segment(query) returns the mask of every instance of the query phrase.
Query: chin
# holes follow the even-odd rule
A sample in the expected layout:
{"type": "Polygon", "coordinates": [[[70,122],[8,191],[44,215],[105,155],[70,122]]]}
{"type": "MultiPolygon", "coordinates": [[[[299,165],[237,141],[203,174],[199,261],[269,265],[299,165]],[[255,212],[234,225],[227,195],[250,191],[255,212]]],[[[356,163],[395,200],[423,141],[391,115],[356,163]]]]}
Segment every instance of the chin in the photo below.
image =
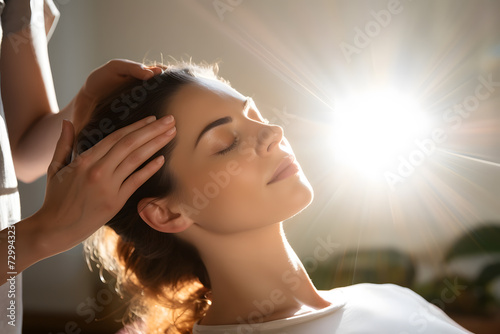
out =
{"type": "Polygon", "coordinates": [[[306,189],[308,190],[304,196],[304,204],[302,208],[299,212],[303,210],[309,206],[312,202],[314,198],[314,193],[312,188],[309,184],[309,187],[306,189]]]}
{"type": "Polygon", "coordinates": [[[304,188],[306,188],[303,190],[309,194],[305,194],[305,196],[309,198],[309,199],[306,206],[304,208],[308,206],[312,201],[314,197],[314,191],[309,181],[303,172],[301,171],[299,174],[299,181],[304,188]]]}
{"type": "Polygon", "coordinates": [[[300,178],[300,183],[297,184],[298,188],[292,194],[290,198],[290,203],[294,205],[292,205],[293,211],[288,218],[290,218],[296,215],[302,211],[306,208],[312,203],[314,196],[313,189],[309,182],[305,176],[301,175],[300,178]]]}

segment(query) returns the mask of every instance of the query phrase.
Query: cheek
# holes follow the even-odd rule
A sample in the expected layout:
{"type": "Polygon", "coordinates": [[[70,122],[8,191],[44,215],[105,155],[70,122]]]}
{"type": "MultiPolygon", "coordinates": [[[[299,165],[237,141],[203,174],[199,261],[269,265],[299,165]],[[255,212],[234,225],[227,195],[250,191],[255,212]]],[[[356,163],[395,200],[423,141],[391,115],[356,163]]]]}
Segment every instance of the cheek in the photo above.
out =
{"type": "Polygon", "coordinates": [[[302,177],[294,177],[294,179],[285,180],[272,192],[273,196],[269,201],[276,207],[281,209],[276,211],[276,215],[275,219],[279,219],[281,221],[288,219],[301,211],[309,205],[313,198],[313,192],[308,180],[301,176],[302,177]]]}
{"type": "Polygon", "coordinates": [[[190,174],[196,176],[191,178],[185,190],[184,202],[190,206],[190,217],[201,226],[214,232],[225,233],[258,227],[282,221],[292,216],[307,206],[313,197],[308,181],[303,182],[297,178],[288,180],[272,186],[265,185],[264,173],[256,163],[232,160],[207,172],[190,174]]]}
{"type": "Polygon", "coordinates": [[[232,160],[216,168],[212,168],[210,172],[197,173],[195,178],[191,178],[189,184],[184,189],[184,202],[189,204],[193,208],[191,218],[198,223],[214,230],[226,230],[241,226],[243,216],[249,220],[255,221],[258,217],[254,213],[256,208],[262,207],[265,194],[262,183],[263,179],[260,172],[255,168],[240,164],[236,160],[232,160]]]}
{"type": "MultiPolygon", "coordinates": [[[[217,209],[223,209],[223,204],[230,205],[232,200],[236,200],[245,185],[255,183],[254,180],[249,179],[249,175],[246,170],[242,168],[237,160],[230,160],[223,163],[215,164],[208,166],[197,165],[197,168],[185,169],[183,170],[184,177],[181,176],[182,183],[180,186],[181,199],[185,204],[189,205],[198,212],[200,217],[208,212],[213,212],[217,209]]],[[[219,214],[223,216],[224,212],[219,210],[219,214]]]]}

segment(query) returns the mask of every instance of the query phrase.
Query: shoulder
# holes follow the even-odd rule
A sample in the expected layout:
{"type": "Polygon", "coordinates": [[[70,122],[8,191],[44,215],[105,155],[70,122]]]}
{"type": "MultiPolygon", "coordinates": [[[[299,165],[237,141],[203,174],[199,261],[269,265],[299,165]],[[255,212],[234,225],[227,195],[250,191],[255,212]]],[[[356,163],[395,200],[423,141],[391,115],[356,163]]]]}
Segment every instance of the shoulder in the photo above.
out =
{"type": "Polygon", "coordinates": [[[411,301],[422,304],[427,304],[427,302],[420,296],[411,290],[410,289],[393,284],[379,284],[364,283],[338,288],[323,292],[327,299],[331,296],[342,293],[351,304],[355,302],[359,299],[366,301],[369,300],[377,301],[380,299],[394,303],[406,302],[411,301]]]}
{"type": "MultiPolygon", "coordinates": [[[[338,288],[337,289],[341,289],[345,291],[349,290],[352,291],[369,291],[381,293],[398,291],[399,292],[409,292],[413,291],[408,288],[393,284],[389,283],[384,284],[364,283],[357,284],[338,288]]],[[[329,290],[334,292],[335,289],[329,290]]]]}
{"type": "Polygon", "coordinates": [[[346,301],[342,317],[342,326],[359,329],[359,332],[369,332],[375,328],[381,328],[387,333],[468,333],[439,309],[411,290],[394,284],[374,284],[364,283],[335,289],[325,292],[324,298],[328,299],[341,291],[346,301]]]}
{"type": "Polygon", "coordinates": [[[383,284],[361,283],[363,284],[358,284],[347,287],[341,288],[354,294],[359,293],[367,293],[387,297],[410,298],[415,298],[424,301],[422,297],[411,290],[411,289],[397,285],[388,283],[389,284],[383,284]]]}
{"type": "Polygon", "coordinates": [[[370,316],[373,314],[379,314],[381,310],[391,311],[390,314],[401,313],[421,307],[427,307],[429,304],[420,296],[407,288],[392,284],[377,284],[364,283],[333,289],[327,292],[325,298],[341,293],[346,301],[346,309],[359,315],[370,316]]]}

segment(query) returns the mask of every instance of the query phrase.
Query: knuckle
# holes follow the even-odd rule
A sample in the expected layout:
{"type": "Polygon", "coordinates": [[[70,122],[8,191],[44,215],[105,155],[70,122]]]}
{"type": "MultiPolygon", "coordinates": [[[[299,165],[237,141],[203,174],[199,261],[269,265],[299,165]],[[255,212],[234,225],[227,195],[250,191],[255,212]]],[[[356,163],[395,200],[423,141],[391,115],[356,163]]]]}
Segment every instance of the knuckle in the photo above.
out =
{"type": "Polygon", "coordinates": [[[116,142],[120,140],[123,135],[123,128],[113,132],[106,137],[107,140],[111,142],[116,142]]]}
{"type": "Polygon", "coordinates": [[[120,60],[116,58],[110,60],[105,64],[108,65],[113,66],[118,63],[120,62],[120,60]]]}
{"type": "Polygon", "coordinates": [[[122,148],[129,148],[133,147],[133,146],[136,141],[134,137],[135,136],[129,135],[124,137],[123,137],[120,142],[120,145],[124,147],[122,148]]]}
{"type": "Polygon", "coordinates": [[[81,169],[86,170],[89,166],[91,163],[90,151],[86,151],[80,155],[78,155],[74,161],[70,164],[72,165],[78,169],[81,169]]]}
{"type": "Polygon", "coordinates": [[[124,162],[129,165],[137,165],[141,163],[142,163],[143,159],[142,155],[137,152],[134,152],[127,157],[124,162]]]}
{"type": "Polygon", "coordinates": [[[88,171],[87,177],[89,182],[92,183],[100,182],[103,178],[104,172],[104,168],[101,166],[95,166],[91,168],[88,171]]]}
{"type": "Polygon", "coordinates": [[[134,190],[134,191],[140,187],[143,183],[142,178],[136,173],[130,177],[128,181],[129,181],[130,188],[134,190]]]}
{"type": "Polygon", "coordinates": [[[51,174],[57,172],[63,165],[60,163],[56,161],[52,161],[49,165],[47,169],[47,174],[51,174]]]}

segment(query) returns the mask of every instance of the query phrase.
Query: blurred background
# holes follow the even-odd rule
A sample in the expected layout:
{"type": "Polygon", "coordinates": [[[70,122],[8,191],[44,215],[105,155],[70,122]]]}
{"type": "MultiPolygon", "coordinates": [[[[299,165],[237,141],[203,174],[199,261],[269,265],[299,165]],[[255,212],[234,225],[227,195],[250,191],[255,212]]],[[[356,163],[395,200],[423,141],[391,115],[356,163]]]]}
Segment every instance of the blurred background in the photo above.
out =
{"type": "MultiPolygon", "coordinates": [[[[325,289],[362,282],[390,282],[410,287],[476,333],[500,333],[500,1],[488,0],[353,1],[315,0],[54,0],[62,15],[48,47],[60,108],[69,102],[92,70],[113,58],[152,61],[190,59],[194,62],[219,62],[220,74],[245,95],[252,96],[261,112],[272,122],[281,125],[315,191],[315,200],[308,209],[285,224],[286,234],[318,288],[325,289]]],[[[24,273],[24,333],[111,333],[121,327],[119,321],[125,305],[109,284],[101,283],[97,273],[89,271],[80,247],[34,265],[24,273]]],[[[44,177],[31,184],[20,184],[23,218],[32,214],[42,205],[45,182],[44,177]]]]}

